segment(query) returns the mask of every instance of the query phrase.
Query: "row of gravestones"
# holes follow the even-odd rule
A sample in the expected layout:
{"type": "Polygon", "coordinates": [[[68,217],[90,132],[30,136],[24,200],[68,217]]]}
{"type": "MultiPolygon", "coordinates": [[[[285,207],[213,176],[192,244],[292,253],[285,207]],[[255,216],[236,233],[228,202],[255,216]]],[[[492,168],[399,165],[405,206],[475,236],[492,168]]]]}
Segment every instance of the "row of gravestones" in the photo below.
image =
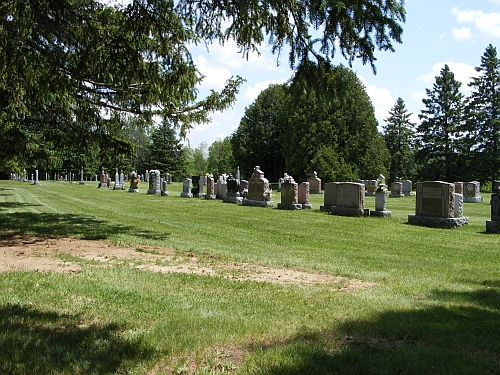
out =
{"type": "MultiPolygon", "coordinates": [[[[468,218],[463,215],[463,204],[465,196],[475,198],[468,201],[473,202],[480,201],[480,187],[478,182],[464,183],[448,183],[439,181],[417,182],[416,195],[416,208],[415,215],[408,215],[408,224],[447,228],[458,227],[468,223],[468,218]]],[[[386,203],[387,191],[382,189],[374,189],[376,209],[372,212],[364,207],[365,184],[358,182],[333,182],[325,184],[324,195],[324,205],[319,208],[334,215],[351,216],[391,216],[391,212],[386,210],[386,203]]],[[[217,186],[225,191],[218,191],[225,202],[256,206],[272,206],[272,192],[269,186],[269,182],[265,177],[259,166],[256,166],[249,181],[240,181],[230,175],[219,177],[217,186]]],[[[292,177],[285,174],[281,188],[281,201],[278,205],[279,209],[293,210],[313,207],[309,204],[310,182],[296,183],[292,177]]],[[[491,220],[486,222],[486,232],[491,233],[500,233],[500,182],[496,181],[493,187],[494,192],[491,197],[491,220]]],[[[149,187],[148,194],[168,195],[166,188],[166,181],[160,178],[160,172],[152,169],[149,173],[149,187]]],[[[202,193],[204,184],[206,187],[205,199],[213,199],[217,197],[213,176],[199,177],[197,181],[202,193]]],[[[186,179],[183,184],[183,191],[180,197],[193,197],[191,179],[186,179]]],[[[136,173],[132,171],[130,191],[138,191],[137,184],[139,180],[136,173]]],[[[321,182],[314,173],[311,178],[315,183],[319,181],[319,189],[314,190],[321,193],[321,182]]],[[[378,186],[386,182],[378,180],[378,186]]],[[[401,181],[394,183],[403,185],[401,181]]]]}

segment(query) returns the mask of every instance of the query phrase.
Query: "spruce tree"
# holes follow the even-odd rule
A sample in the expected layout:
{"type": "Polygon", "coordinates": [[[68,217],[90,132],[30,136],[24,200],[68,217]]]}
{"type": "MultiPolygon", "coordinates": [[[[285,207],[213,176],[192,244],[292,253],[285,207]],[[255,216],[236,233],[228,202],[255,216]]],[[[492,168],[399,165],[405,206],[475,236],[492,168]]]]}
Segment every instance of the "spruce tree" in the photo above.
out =
{"type": "Polygon", "coordinates": [[[173,126],[164,120],[159,126],[152,131],[150,139],[151,139],[150,152],[150,165],[151,169],[159,169],[162,175],[168,172],[175,181],[182,181],[182,178],[186,177],[187,169],[187,155],[182,144],[178,138],[175,130],[173,126]]]}
{"type": "Polygon", "coordinates": [[[500,63],[497,53],[496,48],[490,44],[481,58],[481,65],[475,69],[480,73],[479,77],[473,77],[469,86],[473,88],[473,91],[468,99],[467,112],[467,128],[472,136],[473,144],[471,145],[474,152],[474,165],[476,174],[476,178],[482,182],[490,181],[498,179],[500,170],[500,63]]]}
{"type": "Polygon", "coordinates": [[[414,149],[415,143],[415,128],[416,124],[409,121],[412,114],[408,111],[403,100],[400,96],[394,106],[390,111],[388,118],[384,119],[386,123],[384,127],[384,140],[387,148],[391,156],[390,180],[395,181],[397,177],[409,179],[413,178],[415,171],[414,149]]]}
{"type": "Polygon", "coordinates": [[[449,66],[445,65],[440,71],[440,75],[435,77],[435,82],[432,89],[426,89],[428,98],[422,100],[426,108],[418,115],[422,122],[417,129],[420,146],[418,153],[418,159],[421,164],[420,179],[441,180],[452,182],[458,178],[457,157],[460,142],[462,135],[462,126],[464,103],[463,94],[459,91],[461,84],[455,77],[449,66]]]}

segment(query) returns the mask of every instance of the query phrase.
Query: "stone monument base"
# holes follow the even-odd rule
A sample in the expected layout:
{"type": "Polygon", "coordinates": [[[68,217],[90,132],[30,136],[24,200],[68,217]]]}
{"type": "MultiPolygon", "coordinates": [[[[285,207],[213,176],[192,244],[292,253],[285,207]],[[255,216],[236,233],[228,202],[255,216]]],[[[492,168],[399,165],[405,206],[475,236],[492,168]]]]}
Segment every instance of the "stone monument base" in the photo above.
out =
{"type": "Polygon", "coordinates": [[[404,192],[404,196],[413,196],[416,194],[413,192],[404,192]]]}
{"type": "Polygon", "coordinates": [[[107,183],[99,183],[101,184],[97,187],[102,188],[107,188],[107,186],[108,188],[107,183]]]}
{"type": "Polygon", "coordinates": [[[229,196],[224,196],[222,199],[222,201],[226,203],[241,204],[243,200],[243,197],[229,196]]]}
{"type": "Polygon", "coordinates": [[[331,212],[331,207],[334,207],[332,206],[320,206],[320,211],[329,212],[331,212]]]}
{"type": "Polygon", "coordinates": [[[246,198],[242,200],[242,205],[244,206],[248,206],[267,207],[272,207],[274,206],[274,202],[272,201],[262,201],[247,199],[246,198]]]}
{"type": "Polygon", "coordinates": [[[129,189],[129,192],[135,193],[139,193],[139,189],[129,189]]]}
{"type": "Polygon", "coordinates": [[[390,217],[392,216],[392,212],[390,211],[386,211],[370,210],[370,216],[383,217],[390,217]]]}
{"type": "Polygon", "coordinates": [[[373,196],[376,194],[373,192],[365,192],[365,196],[373,196]]]}
{"type": "Polygon", "coordinates": [[[154,190],[149,190],[148,189],[147,194],[156,195],[160,195],[161,193],[161,191],[156,190],[152,189],[154,190]]]}
{"type": "Polygon", "coordinates": [[[191,193],[183,193],[185,192],[181,193],[181,197],[184,198],[192,198],[193,196],[193,194],[191,193]]]}
{"type": "Polygon", "coordinates": [[[400,198],[406,196],[403,194],[392,194],[392,193],[388,196],[391,198],[400,198]]]}
{"type": "Polygon", "coordinates": [[[331,206],[330,211],[331,214],[341,216],[359,217],[362,216],[369,216],[371,210],[367,209],[353,208],[348,208],[337,206],[331,206]]]}
{"type": "Polygon", "coordinates": [[[302,208],[302,204],[284,203],[278,203],[278,204],[277,208],[283,210],[301,210],[302,208]]]}
{"type": "Polygon", "coordinates": [[[208,200],[213,200],[217,199],[217,196],[215,195],[208,195],[208,194],[203,197],[208,200]]]}
{"type": "Polygon", "coordinates": [[[313,205],[311,204],[302,204],[302,209],[313,209],[313,205]]]}
{"type": "Polygon", "coordinates": [[[463,202],[476,203],[482,202],[483,198],[482,196],[473,196],[475,197],[469,196],[463,196],[463,202]]]}
{"type": "Polygon", "coordinates": [[[168,196],[168,194],[169,196],[168,191],[166,191],[162,190],[161,192],[161,196],[168,196]]]}
{"type": "Polygon", "coordinates": [[[486,221],[486,233],[500,233],[500,221],[494,221],[488,220],[490,221],[486,221]]]}
{"type": "Polygon", "coordinates": [[[323,191],[321,190],[311,190],[310,189],[309,194],[323,194],[323,191]]]}
{"type": "Polygon", "coordinates": [[[468,224],[468,217],[463,216],[458,218],[448,218],[434,217],[415,215],[408,215],[408,223],[414,225],[424,226],[429,227],[442,228],[446,229],[460,227],[463,225],[468,224]]]}

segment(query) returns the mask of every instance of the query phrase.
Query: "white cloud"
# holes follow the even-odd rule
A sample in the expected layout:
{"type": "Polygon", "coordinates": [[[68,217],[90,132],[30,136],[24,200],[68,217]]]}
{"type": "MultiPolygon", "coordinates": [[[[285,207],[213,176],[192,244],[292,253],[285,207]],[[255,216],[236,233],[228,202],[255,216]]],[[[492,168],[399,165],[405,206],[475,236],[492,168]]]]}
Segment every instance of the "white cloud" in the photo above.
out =
{"type": "MultiPolygon", "coordinates": [[[[484,36],[491,38],[500,38],[500,13],[493,12],[491,13],[485,13],[481,10],[470,10],[472,9],[461,10],[456,7],[453,7],[452,12],[456,18],[457,22],[464,23],[474,23],[478,31],[484,36]]],[[[495,1],[500,3],[500,0],[495,1]]]]}
{"type": "Polygon", "coordinates": [[[385,124],[384,119],[387,118],[388,114],[390,110],[394,105],[396,101],[392,96],[390,90],[384,87],[383,88],[379,88],[372,84],[368,84],[365,78],[359,75],[360,79],[365,86],[366,87],[366,91],[370,98],[374,107],[375,111],[375,116],[379,123],[379,126],[383,126],[385,124]]]}
{"type": "Polygon", "coordinates": [[[466,27],[464,27],[459,29],[455,28],[452,31],[452,38],[459,42],[463,42],[468,41],[472,39],[472,36],[470,28],[466,27]]]}
{"type": "Polygon", "coordinates": [[[278,79],[276,80],[268,80],[256,83],[254,86],[247,88],[244,94],[243,93],[244,97],[250,101],[254,101],[262,91],[266,89],[272,84],[281,84],[285,82],[285,80],[283,79],[278,79]]]}
{"type": "Polygon", "coordinates": [[[226,68],[215,68],[203,55],[199,55],[194,59],[196,67],[200,70],[199,71],[206,77],[203,79],[202,86],[208,85],[211,88],[217,89],[221,89],[224,85],[225,81],[231,77],[231,71],[226,68]]]}
{"type": "Polygon", "coordinates": [[[424,82],[427,86],[427,88],[431,88],[435,81],[435,77],[440,75],[440,71],[444,68],[445,64],[447,64],[452,72],[453,72],[456,80],[462,83],[461,89],[464,94],[468,95],[470,92],[470,88],[467,86],[473,76],[477,76],[477,72],[473,66],[464,63],[446,62],[442,62],[433,64],[432,71],[424,74],[418,77],[418,80],[424,82]]]}

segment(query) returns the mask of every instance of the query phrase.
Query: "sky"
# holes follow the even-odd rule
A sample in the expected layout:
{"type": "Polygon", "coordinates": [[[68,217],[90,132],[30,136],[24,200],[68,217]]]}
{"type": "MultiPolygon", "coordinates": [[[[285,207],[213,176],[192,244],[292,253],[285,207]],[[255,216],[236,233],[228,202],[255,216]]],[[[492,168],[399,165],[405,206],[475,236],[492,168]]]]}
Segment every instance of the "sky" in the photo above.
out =
{"type": "MultiPolygon", "coordinates": [[[[464,95],[470,95],[470,77],[477,75],[474,68],[480,65],[482,57],[489,43],[495,46],[500,54],[500,0],[405,0],[406,22],[402,25],[403,29],[402,44],[394,44],[396,52],[377,51],[375,55],[377,59],[375,63],[377,71],[376,76],[369,65],[363,66],[361,61],[354,61],[352,68],[364,84],[373,104],[381,132],[389,112],[399,97],[403,99],[414,123],[419,123],[418,115],[424,107],[421,100],[426,98],[426,88],[430,89],[446,63],[462,84],[461,90],[464,95]]],[[[261,91],[265,89],[272,83],[285,83],[294,73],[289,67],[286,53],[278,60],[277,55],[272,55],[268,46],[264,45],[260,47],[261,55],[251,54],[247,60],[242,57],[234,43],[230,42],[221,47],[217,44],[210,46],[208,54],[204,47],[191,48],[191,51],[196,65],[205,78],[200,88],[200,97],[207,94],[210,89],[220,90],[229,77],[239,75],[246,79],[237,96],[237,100],[233,107],[221,113],[214,113],[210,124],[196,125],[187,135],[189,146],[194,149],[204,142],[209,146],[216,140],[229,136],[236,130],[246,110],[255,100],[261,91]]],[[[347,62],[341,55],[331,60],[334,65],[342,64],[348,66],[347,62]]]]}

